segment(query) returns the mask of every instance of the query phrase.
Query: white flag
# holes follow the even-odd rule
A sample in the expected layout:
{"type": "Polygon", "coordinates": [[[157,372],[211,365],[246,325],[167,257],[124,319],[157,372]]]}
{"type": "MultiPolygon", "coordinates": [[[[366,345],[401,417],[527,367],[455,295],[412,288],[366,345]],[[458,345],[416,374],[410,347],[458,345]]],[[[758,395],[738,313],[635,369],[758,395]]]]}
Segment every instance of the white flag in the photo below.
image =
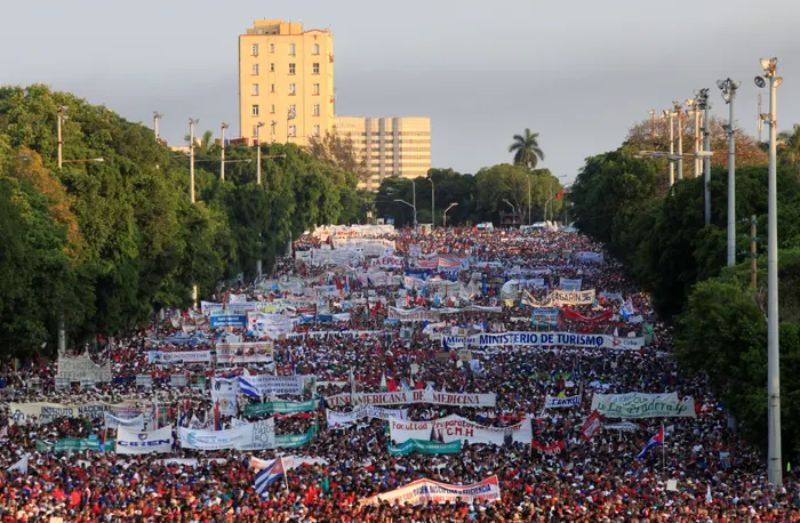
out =
{"type": "Polygon", "coordinates": [[[25,454],[21,459],[6,469],[10,472],[15,470],[20,472],[22,474],[28,474],[28,468],[29,454],[25,454]]]}

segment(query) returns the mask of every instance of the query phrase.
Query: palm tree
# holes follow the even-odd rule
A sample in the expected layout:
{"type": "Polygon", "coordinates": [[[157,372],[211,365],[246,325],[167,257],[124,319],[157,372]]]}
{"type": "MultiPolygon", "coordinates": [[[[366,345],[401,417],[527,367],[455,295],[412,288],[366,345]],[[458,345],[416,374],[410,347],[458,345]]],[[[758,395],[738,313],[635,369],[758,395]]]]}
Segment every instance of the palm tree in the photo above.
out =
{"type": "Polygon", "coordinates": [[[539,159],[544,159],[544,154],[538,144],[538,139],[539,133],[532,133],[529,128],[526,128],[523,135],[513,135],[513,142],[509,147],[509,152],[514,152],[514,164],[525,166],[532,170],[536,168],[539,159]]]}

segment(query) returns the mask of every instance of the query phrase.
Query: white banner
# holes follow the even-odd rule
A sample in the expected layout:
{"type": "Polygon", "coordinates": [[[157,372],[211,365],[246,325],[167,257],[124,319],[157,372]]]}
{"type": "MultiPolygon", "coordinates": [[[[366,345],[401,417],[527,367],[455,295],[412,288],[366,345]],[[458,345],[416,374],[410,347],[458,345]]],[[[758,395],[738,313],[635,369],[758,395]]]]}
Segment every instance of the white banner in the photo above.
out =
{"type": "Polygon", "coordinates": [[[159,365],[182,363],[212,362],[211,351],[207,350],[201,351],[186,351],[174,352],[148,351],[148,363],[153,363],[159,365]]]}
{"type": "Polygon", "coordinates": [[[217,363],[221,365],[229,365],[247,363],[273,363],[273,347],[271,342],[245,342],[243,343],[221,343],[216,345],[216,355],[217,363]]]}
{"type": "Polygon", "coordinates": [[[178,437],[181,448],[204,450],[236,449],[241,450],[257,450],[274,448],[275,444],[274,425],[274,419],[270,418],[254,423],[247,423],[226,430],[216,431],[202,429],[178,428],[178,437]]]}
{"type": "Polygon", "coordinates": [[[116,450],[116,454],[123,454],[138,455],[152,453],[171,453],[174,440],[172,432],[173,426],[169,425],[157,430],[149,432],[142,432],[132,427],[128,427],[120,425],[117,429],[116,450]]]}
{"type": "Polygon", "coordinates": [[[561,277],[559,282],[559,286],[561,290],[572,291],[580,291],[582,286],[582,278],[573,279],[561,277]]]}
{"type": "Polygon", "coordinates": [[[212,402],[219,405],[220,414],[227,416],[235,416],[237,413],[237,395],[239,388],[238,383],[238,378],[228,379],[227,378],[212,378],[211,389],[211,396],[212,402]]]}
{"type": "Polygon", "coordinates": [[[358,393],[354,394],[344,393],[324,398],[330,408],[349,405],[393,405],[416,404],[426,404],[443,405],[457,407],[494,407],[496,403],[496,393],[460,393],[442,392],[427,390],[402,391],[371,393],[358,393]]]}
{"type": "Polygon", "coordinates": [[[545,400],[544,409],[580,407],[581,402],[581,395],[567,396],[563,397],[547,395],[545,400]]]}
{"type": "Polygon", "coordinates": [[[531,420],[527,418],[516,424],[505,427],[493,427],[483,426],[457,415],[451,415],[437,420],[424,421],[389,420],[391,439],[397,444],[402,443],[410,439],[431,440],[449,442],[460,440],[467,440],[470,444],[475,443],[503,445],[509,437],[514,442],[530,445],[532,438],[531,420]]]}
{"type": "Polygon", "coordinates": [[[115,429],[122,426],[135,431],[140,431],[144,430],[145,418],[143,414],[141,414],[133,418],[126,419],[115,416],[107,412],[104,413],[105,427],[108,429],[115,429]]]}
{"type": "Polygon", "coordinates": [[[467,485],[456,485],[443,483],[427,479],[422,479],[414,481],[397,489],[362,500],[361,505],[379,505],[383,500],[391,504],[403,505],[408,502],[413,505],[426,504],[430,502],[439,504],[455,502],[459,500],[465,503],[479,503],[487,501],[497,501],[501,500],[501,495],[498,477],[494,475],[478,483],[467,485]]]}
{"type": "Polygon", "coordinates": [[[581,291],[577,290],[555,290],[549,295],[554,305],[558,306],[567,305],[591,305],[595,299],[595,290],[593,289],[581,291]]]}
{"type": "Polygon", "coordinates": [[[55,378],[55,384],[57,388],[68,387],[71,382],[78,382],[83,386],[106,382],[110,382],[112,378],[111,362],[108,360],[100,365],[94,363],[86,351],[83,354],[75,356],[59,355],[57,363],[57,372],[55,378]]]}
{"type": "Polygon", "coordinates": [[[268,374],[251,375],[245,372],[245,377],[259,389],[265,396],[272,395],[303,395],[305,384],[306,379],[313,379],[313,376],[308,375],[279,376],[268,374]]]}
{"type": "Polygon", "coordinates": [[[624,394],[593,394],[591,410],[596,410],[605,417],[633,419],[660,417],[696,417],[695,403],[692,397],[687,397],[680,401],[676,392],[655,394],[633,392],[624,394]]]}
{"type": "Polygon", "coordinates": [[[460,336],[442,336],[442,347],[455,348],[465,347],[484,348],[510,346],[530,346],[541,347],[562,346],[588,348],[602,348],[622,350],[638,350],[644,346],[644,337],[631,338],[600,334],[589,334],[562,332],[515,331],[502,333],[481,333],[466,337],[460,336]]]}
{"type": "Polygon", "coordinates": [[[374,418],[383,420],[398,419],[407,419],[407,409],[391,409],[379,407],[371,405],[363,405],[355,407],[352,412],[338,412],[327,408],[326,415],[328,427],[345,426],[364,418],[374,418]]]}

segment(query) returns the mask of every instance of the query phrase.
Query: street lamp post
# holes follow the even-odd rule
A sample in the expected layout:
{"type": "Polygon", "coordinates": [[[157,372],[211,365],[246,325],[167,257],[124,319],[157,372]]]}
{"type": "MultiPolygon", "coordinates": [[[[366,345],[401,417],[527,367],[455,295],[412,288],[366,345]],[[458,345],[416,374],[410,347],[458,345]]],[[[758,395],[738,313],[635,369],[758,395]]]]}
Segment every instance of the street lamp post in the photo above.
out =
{"type": "Polygon", "coordinates": [[[220,174],[220,180],[225,182],[225,131],[229,126],[227,123],[223,122],[220,129],[221,131],[221,151],[220,174]]]}
{"type": "Polygon", "coordinates": [[[155,141],[158,142],[160,141],[160,120],[163,115],[157,111],[153,111],[153,122],[155,141]]]}
{"type": "Polygon", "coordinates": [[[195,193],[195,173],[194,142],[194,129],[199,120],[191,118],[189,120],[189,142],[190,156],[190,203],[194,204],[196,202],[195,193]]]}
{"type": "Polygon", "coordinates": [[[704,217],[706,226],[710,224],[711,216],[710,174],[710,164],[711,160],[710,151],[710,120],[709,115],[710,107],[710,103],[708,99],[708,88],[702,88],[698,93],[696,97],[697,109],[703,110],[703,123],[702,127],[703,143],[703,150],[705,154],[702,158],[703,165],[704,185],[704,217]]]}
{"type": "Polygon", "coordinates": [[[443,214],[443,227],[447,228],[446,227],[446,220],[447,214],[449,210],[456,206],[458,206],[458,202],[453,202],[449,204],[449,205],[445,210],[443,214]]]}
{"type": "Polygon", "coordinates": [[[516,207],[507,199],[503,199],[502,201],[511,207],[512,211],[512,223],[516,221],[517,216],[516,207]]]}
{"type": "Polygon", "coordinates": [[[735,216],[736,212],[735,205],[735,134],[734,111],[734,102],[737,88],[739,87],[739,83],[727,78],[716,83],[722,92],[722,97],[729,106],[729,120],[728,124],[725,128],[728,139],[728,161],[727,236],[727,265],[731,266],[735,265],[735,216]]]}
{"type": "Polygon", "coordinates": [[[415,204],[410,203],[402,199],[394,199],[395,202],[401,203],[406,205],[412,208],[413,212],[413,221],[414,227],[416,230],[417,224],[417,212],[415,204]]]}
{"type": "Polygon", "coordinates": [[[694,176],[695,178],[699,176],[699,158],[698,154],[700,149],[700,121],[699,123],[700,114],[697,105],[697,99],[687,99],[686,104],[691,112],[692,111],[694,118],[694,176]]]}
{"type": "Polygon", "coordinates": [[[256,135],[255,137],[257,153],[256,164],[256,177],[257,185],[261,185],[262,181],[261,170],[261,156],[260,133],[260,129],[265,125],[264,122],[258,122],[256,126],[256,135]]]}
{"type": "Polygon", "coordinates": [[[674,110],[678,118],[678,151],[679,157],[677,160],[677,178],[679,181],[683,179],[683,135],[684,129],[683,120],[683,110],[681,105],[677,102],[673,102],[674,110]]]}
{"type": "Polygon", "coordinates": [[[769,106],[769,114],[759,115],[769,127],[768,211],[768,302],[767,307],[768,327],[768,480],[776,487],[782,486],[782,464],[779,356],[778,275],[777,218],[777,187],[776,164],[777,124],[776,105],[777,89],[783,81],[782,77],[777,76],[777,57],[768,59],[760,59],[764,74],[755,78],[756,85],[762,89],[768,82],[770,91],[769,106]]]}
{"type": "Polygon", "coordinates": [[[427,179],[428,179],[431,185],[431,213],[432,211],[431,220],[431,224],[432,228],[435,227],[435,191],[434,182],[432,176],[428,175],[427,179]]]}

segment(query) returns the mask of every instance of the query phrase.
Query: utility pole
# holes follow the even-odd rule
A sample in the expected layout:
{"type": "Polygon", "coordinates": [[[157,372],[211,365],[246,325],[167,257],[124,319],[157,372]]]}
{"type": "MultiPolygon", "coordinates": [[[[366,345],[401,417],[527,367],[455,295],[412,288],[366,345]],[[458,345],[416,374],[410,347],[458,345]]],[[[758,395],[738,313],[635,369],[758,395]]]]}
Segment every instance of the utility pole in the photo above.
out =
{"type": "Polygon", "coordinates": [[[710,131],[709,127],[710,123],[709,113],[710,109],[710,103],[708,99],[708,88],[702,88],[697,95],[697,108],[703,110],[703,124],[702,128],[703,140],[703,150],[705,154],[702,159],[703,164],[704,184],[704,212],[705,224],[709,226],[711,219],[711,206],[710,183],[711,172],[710,171],[711,154],[710,139],[710,131]]]}
{"type": "Polygon", "coordinates": [[[258,122],[256,126],[256,137],[255,137],[257,153],[256,164],[256,177],[257,185],[262,185],[261,166],[261,154],[260,137],[260,129],[264,126],[264,122],[258,122]]]}
{"type": "Polygon", "coordinates": [[[677,171],[677,178],[679,181],[683,179],[683,137],[684,127],[683,110],[681,105],[676,100],[673,104],[675,112],[678,117],[678,148],[677,171]]]}
{"type": "Polygon", "coordinates": [[[431,218],[431,225],[433,229],[435,226],[435,190],[433,178],[429,174],[428,179],[431,185],[431,209],[432,213],[431,218]]]}
{"type": "Polygon", "coordinates": [[[721,89],[723,98],[729,106],[729,122],[725,128],[728,139],[728,198],[727,204],[728,208],[727,213],[727,265],[731,266],[735,265],[735,235],[736,231],[735,224],[736,211],[735,206],[735,133],[734,110],[734,102],[737,88],[740,84],[728,78],[717,82],[718,87],[721,89]]]}
{"type": "Polygon", "coordinates": [[[415,184],[415,180],[412,179],[412,202],[414,213],[414,226],[415,232],[418,226],[417,217],[416,194],[415,184]]]}
{"type": "Polygon", "coordinates": [[[663,113],[665,117],[668,117],[669,125],[669,152],[670,156],[669,159],[669,183],[670,187],[674,185],[675,180],[674,157],[674,119],[675,113],[671,110],[665,110],[663,113]]]}
{"type": "Polygon", "coordinates": [[[757,216],[752,214],[750,222],[751,226],[750,231],[750,244],[751,266],[751,286],[754,292],[757,288],[757,216]]]}
{"type": "Polygon", "coordinates": [[[528,209],[527,224],[530,225],[531,223],[531,173],[528,173],[527,179],[528,199],[528,209]]]}
{"type": "Polygon", "coordinates": [[[777,133],[777,90],[783,80],[777,73],[777,58],[760,59],[764,74],[755,78],[755,82],[758,87],[764,87],[768,83],[770,92],[769,103],[769,113],[763,116],[769,127],[768,211],[768,255],[767,259],[768,275],[768,302],[767,306],[768,328],[768,479],[776,488],[782,486],[782,455],[781,432],[779,348],[778,285],[777,192],[776,159],[777,133]]]}
{"type": "Polygon", "coordinates": [[[153,124],[155,139],[156,142],[160,142],[160,120],[163,115],[157,111],[153,111],[153,124]]]}
{"type": "Polygon", "coordinates": [[[59,171],[63,165],[63,147],[62,130],[63,122],[65,118],[66,106],[59,106],[57,110],[57,164],[59,171]]]}
{"type": "Polygon", "coordinates": [[[225,130],[230,126],[226,123],[224,121],[221,125],[221,152],[220,175],[220,180],[225,182],[225,130]]]}
{"type": "Polygon", "coordinates": [[[199,120],[190,118],[189,121],[189,133],[190,165],[190,203],[195,204],[196,200],[195,195],[195,181],[194,138],[194,129],[199,120]]]}

